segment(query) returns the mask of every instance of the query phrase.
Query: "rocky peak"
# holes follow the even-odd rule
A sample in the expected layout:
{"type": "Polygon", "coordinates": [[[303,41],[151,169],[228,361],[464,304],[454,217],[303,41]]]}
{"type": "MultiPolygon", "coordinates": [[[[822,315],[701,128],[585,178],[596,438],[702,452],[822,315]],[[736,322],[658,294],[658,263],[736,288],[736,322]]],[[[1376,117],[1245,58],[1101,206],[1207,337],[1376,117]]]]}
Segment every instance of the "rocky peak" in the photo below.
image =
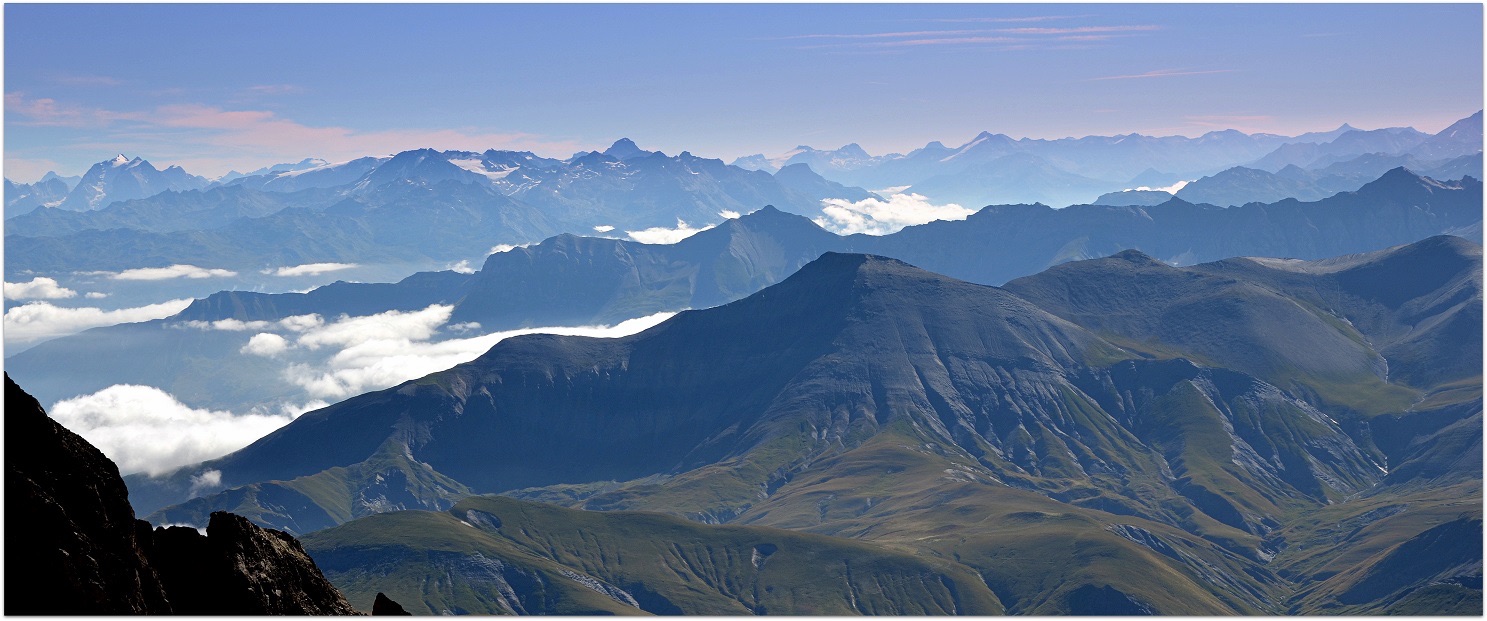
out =
{"type": "Polygon", "coordinates": [[[165,585],[177,614],[219,614],[225,610],[241,615],[351,615],[357,612],[321,573],[296,539],[284,532],[258,527],[242,516],[220,511],[211,514],[205,536],[192,527],[155,528],[149,554],[165,585]]]}

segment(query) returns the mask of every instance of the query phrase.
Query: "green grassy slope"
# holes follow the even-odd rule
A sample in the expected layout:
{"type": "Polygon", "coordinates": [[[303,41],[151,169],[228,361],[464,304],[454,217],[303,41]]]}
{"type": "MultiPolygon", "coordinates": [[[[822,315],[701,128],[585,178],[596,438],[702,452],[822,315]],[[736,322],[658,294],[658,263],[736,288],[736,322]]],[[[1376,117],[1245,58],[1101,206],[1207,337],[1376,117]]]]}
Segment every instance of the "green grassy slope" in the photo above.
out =
{"type": "Polygon", "coordinates": [[[355,602],[373,597],[379,589],[398,601],[423,602],[429,612],[503,613],[515,611],[575,614],[602,612],[728,615],[747,614],[839,615],[854,614],[1000,614],[1004,608],[976,573],[957,563],[870,543],[754,526],[708,526],[670,516],[636,512],[588,512],[500,497],[470,497],[446,513],[406,512],[373,516],[304,537],[305,545],[327,576],[355,602]],[[602,591],[608,604],[591,596],[602,591]]]}

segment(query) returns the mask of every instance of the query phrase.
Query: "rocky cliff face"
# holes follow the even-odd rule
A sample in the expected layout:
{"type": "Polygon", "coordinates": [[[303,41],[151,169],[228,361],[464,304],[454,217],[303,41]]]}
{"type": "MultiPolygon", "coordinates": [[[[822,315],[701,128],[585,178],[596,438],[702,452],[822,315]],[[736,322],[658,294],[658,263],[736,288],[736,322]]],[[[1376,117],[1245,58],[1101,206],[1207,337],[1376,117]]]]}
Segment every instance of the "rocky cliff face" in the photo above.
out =
{"type": "Polygon", "coordinates": [[[214,512],[204,535],[190,527],[155,528],[147,553],[167,590],[176,613],[198,615],[230,613],[243,615],[349,615],[357,612],[324,577],[297,541],[285,532],[257,527],[243,517],[225,512],[214,512]]]}
{"type": "Polygon", "coordinates": [[[5,376],[6,492],[5,615],[59,614],[289,614],[346,615],[357,612],[325,578],[293,537],[281,532],[257,527],[241,517],[223,511],[212,514],[206,535],[187,527],[151,528],[148,522],[136,520],[116,465],[85,440],[48,418],[39,403],[5,376]]]}

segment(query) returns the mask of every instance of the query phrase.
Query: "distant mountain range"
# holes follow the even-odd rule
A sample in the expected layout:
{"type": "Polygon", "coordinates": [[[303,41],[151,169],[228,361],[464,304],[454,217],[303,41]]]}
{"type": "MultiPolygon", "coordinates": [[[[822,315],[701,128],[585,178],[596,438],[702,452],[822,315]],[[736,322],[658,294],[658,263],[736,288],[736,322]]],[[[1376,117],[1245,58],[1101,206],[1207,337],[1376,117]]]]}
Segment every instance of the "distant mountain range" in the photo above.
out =
{"type": "MultiPolygon", "coordinates": [[[[828,151],[802,146],[776,157],[757,155],[738,158],[731,165],[686,154],[671,158],[622,138],[603,152],[581,152],[564,161],[525,152],[499,151],[473,152],[418,150],[392,157],[366,157],[338,164],[316,159],[270,166],[245,174],[233,172],[211,181],[174,167],[159,171],[143,160],[121,156],[94,165],[81,181],[43,187],[7,185],[6,219],[45,206],[84,211],[103,209],[117,202],[153,196],[161,192],[236,186],[272,192],[351,187],[359,195],[392,181],[433,186],[447,179],[469,184],[482,180],[498,193],[544,210],[558,222],[567,223],[570,210],[580,215],[568,232],[593,226],[644,227],[669,225],[672,218],[711,223],[719,210],[746,212],[765,203],[806,215],[815,215],[820,197],[862,199],[871,194],[852,186],[881,189],[906,187],[939,203],[955,202],[972,208],[996,203],[1039,202],[1058,207],[1089,202],[1098,195],[1144,186],[1157,187],[1210,175],[1239,166],[1275,173],[1290,165],[1311,171],[1371,154],[1400,158],[1396,163],[1428,175],[1451,160],[1482,152],[1481,111],[1432,136],[1407,127],[1363,131],[1345,124],[1335,130],[1291,137],[1224,130],[1194,138],[1127,135],[1041,140],[983,132],[955,149],[934,141],[907,154],[870,155],[856,143],[828,151]],[[805,182],[777,187],[745,171],[773,172],[802,164],[814,173],[805,182]],[[597,214],[609,222],[591,222],[597,214]],[[410,168],[413,159],[427,163],[410,168]]],[[[1269,202],[1283,198],[1314,199],[1349,189],[1348,183],[1322,182],[1295,195],[1276,195],[1265,188],[1234,203],[1269,202]]],[[[1481,170],[1453,170],[1446,180],[1481,170]]]]}
{"type": "Polygon", "coordinates": [[[7,218],[29,212],[39,207],[54,207],[60,204],[80,181],[82,177],[62,177],[53,172],[48,172],[42,179],[33,184],[15,184],[8,179],[4,179],[4,217],[7,218]]]}
{"type": "Polygon", "coordinates": [[[1478,152],[1445,161],[1421,161],[1410,155],[1391,156],[1380,153],[1363,154],[1351,160],[1337,161],[1320,168],[1304,169],[1293,164],[1272,173],[1261,169],[1237,167],[1188,183],[1175,193],[1177,197],[1189,202],[1233,206],[1256,202],[1274,202],[1289,198],[1304,201],[1315,201],[1344,191],[1354,191],[1391,169],[1405,167],[1423,176],[1441,180],[1456,180],[1467,176],[1482,179],[1482,153],[1478,152]]]}
{"type": "Polygon", "coordinates": [[[48,403],[123,382],[161,387],[198,406],[241,409],[264,399],[294,394],[278,363],[256,357],[225,366],[219,362],[237,358],[244,334],[173,328],[184,321],[276,321],[293,315],[358,316],[444,304],[453,306],[451,323],[477,322],[485,332],[537,326],[609,324],[662,311],[709,307],[736,300],[779,281],[826,251],[864,252],[897,257],[951,276],[984,284],[999,284],[1073,260],[1096,258],[1134,247],[1169,264],[1187,265],[1234,256],[1272,256],[1315,259],[1408,243],[1447,232],[1481,240],[1482,184],[1473,179],[1444,184],[1397,168],[1359,190],[1308,203],[1291,200],[1229,208],[1187,204],[1179,199],[1146,208],[1085,206],[1061,210],[1029,205],[990,206],[962,221],[933,222],[884,236],[830,234],[804,217],[766,208],[667,246],[563,234],[534,245],[491,254],[477,273],[419,273],[398,283],[338,283],[302,293],[221,292],[196,302],[174,318],[97,329],[43,343],[6,359],[7,370],[48,403]]]}
{"type": "MultiPolygon", "coordinates": [[[[1141,187],[1166,187],[1179,180],[1193,180],[1242,165],[1274,173],[1290,164],[1305,169],[1320,168],[1369,154],[1412,157],[1393,166],[1427,163],[1431,169],[1444,165],[1446,161],[1482,152],[1482,123],[1480,111],[1431,136],[1408,127],[1363,131],[1345,124],[1336,130],[1289,137],[1267,134],[1246,134],[1232,130],[1211,132],[1195,138],[1130,135],[1038,140],[983,132],[955,149],[936,141],[907,154],[870,155],[855,143],[831,152],[802,146],[775,158],[756,155],[735,159],[734,165],[770,171],[789,164],[805,163],[830,180],[868,188],[904,187],[938,202],[956,202],[970,207],[1009,202],[1041,202],[1058,207],[1089,202],[1100,194],[1141,187]]],[[[1216,203],[1223,205],[1274,201],[1286,198],[1313,200],[1356,187],[1321,184],[1318,191],[1337,186],[1332,192],[1277,195],[1265,187],[1239,201],[1216,203]]]]}
{"type": "Polygon", "coordinates": [[[138,157],[131,159],[121,154],[112,159],[94,164],[56,208],[74,211],[91,211],[101,209],[117,201],[150,197],[163,192],[192,190],[206,187],[210,182],[204,178],[187,173],[180,166],[172,166],[160,171],[148,162],[138,157]]]}
{"type": "MultiPolygon", "coordinates": [[[[307,537],[309,549],[344,589],[391,571],[426,608],[497,612],[534,593],[532,574],[591,578],[597,592],[646,611],[697,612],[783,604],[750,585],[785,587],[762,573],[773,556],[830,543],[778,543],[780,533],[706,529],[628,513],[592,517],[524,503],[535,501],[600,511],[647,510],[713,523],[807,531],[936,559],[934,570],[893,558],[851,572],[884,575],[870,591],[873,611],[946,610],[1046,614],[1237,614],[1468,611],[1479,605],[1482,247],[1456,237],[1440,236],[1386,250],[1314,261],[1242,258],[1177,268],[1135,250],[1059,266],[996,288],[962,282],[877,255],[827,253],[777,284],[725,306],[682,313],[650,330],[618,340],[534,335],[507,339],[473,362],[309,413],[239,452],[158,478],[130,476],[131,498],[148,510],[210,469],[228,489],[155,512],[154,519],[190,522],[227,505],[262,523],[301,532],[342,525],[307,537]],[[456,571],[464,584],[504,581],[514,595],[473,605],[460,585],[417,593],[421,578],[456,571]],[[677,599],[697,567],[709,567],[696,599],[677,599]],[[941,574],[945,592],[904,575],[941,574]],[[465,499],[466,494],[495,492],[518,499],[465,499]],[[493,559],[497,573],[473,571],[493,559]],[[1341,537],[1355,522],[1371,528],[1341,537]]],[[[833,587],[818,610],[865,610],[833,587]]]]}
{"type": "Polygon", "coordinates": [[[162,192],[79,213],[66,208],[71,204],[94,204],[119,192],[87,188],[134,188],[178,169],[158,173],[146,162],[116,160],[97,164],[58,208],[35,211],[6,221],[8,270],[45,272],[125,269],[182,263],[244,269],[318,262],[455,261],[485,254],[494,244],[531,242],[563,231],[590,231],[597,227],[622,231],[675,226],[680,218],[698,227],[769,204],[801,213],[817,214],[821,199],[863,200],[875,194],[829,182],[804,167],[788,167],[774,175],[749,171],[685,153],[675,157],[624,148],[623,140],[610,150],[627,154],[628,160],[593,151],[563,162],[515,152],[408,151],[386,159],[370,158],[239,178],[219,187],[162,192]]]}

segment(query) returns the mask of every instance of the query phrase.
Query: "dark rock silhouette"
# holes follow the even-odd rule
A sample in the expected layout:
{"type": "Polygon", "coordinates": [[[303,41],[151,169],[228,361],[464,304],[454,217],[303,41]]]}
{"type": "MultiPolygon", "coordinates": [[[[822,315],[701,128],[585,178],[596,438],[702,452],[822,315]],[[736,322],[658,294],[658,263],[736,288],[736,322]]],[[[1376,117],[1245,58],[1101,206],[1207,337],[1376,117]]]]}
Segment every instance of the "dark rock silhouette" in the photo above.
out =
{"type": "Polygon", "coordinates": [[[144,614],[173,612],[163,586],[137,541],[150,539],[149,523],[135,520],[126,488],[114,463],[86,441],[48,418],[39,403],[5,376],[6,492],[6,540],[5,615],[61,614],[144,614]]]}
{"type": "Polygon", "coordinates": [[[256,526],[242,517],[224,512],[212,513],[206,536],[189,527],[176,526],[151,530],[149,523],[134,517],[127,490],[115,464],[85,440],[48,418],[39,403],[6,376],[5,394],[6,472],[6,591],[10,594],[4,612],[11,615],[62,614],[284,614],[349,615],[358,613],[324,577],[293,536],[256,526]]]}
{"type": "Polygon", "coordinates": [[[378,592],[373,606],[372,615],[377,616],[412,616],[411,613],[407,612],[401,605],[386,596],[384,593],[378,592]]]}

